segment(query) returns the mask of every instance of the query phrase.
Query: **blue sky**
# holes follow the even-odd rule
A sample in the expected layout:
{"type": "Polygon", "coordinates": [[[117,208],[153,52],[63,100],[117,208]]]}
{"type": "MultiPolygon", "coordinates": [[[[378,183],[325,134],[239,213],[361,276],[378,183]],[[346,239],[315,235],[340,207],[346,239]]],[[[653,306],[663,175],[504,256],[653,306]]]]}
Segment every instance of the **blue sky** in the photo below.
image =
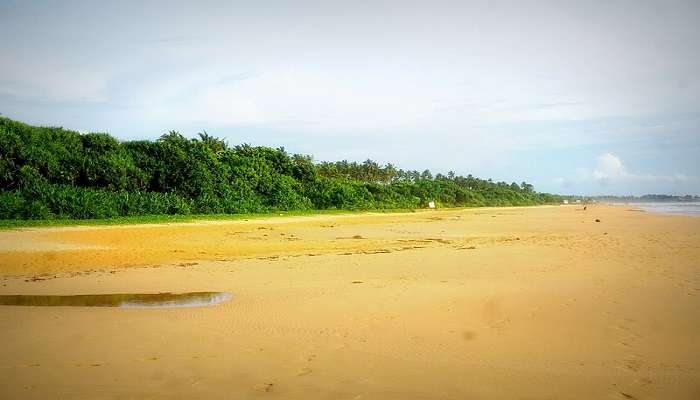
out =
{"type": "Polygon", "coordinates": [[[61,126],[82,131],[106,131],[122,139],[155,138],[172,129],[192,136],[203,129],[234,144],[245,142],[259,145],[284,146],[288,151],[312,154],[316,160],[373,159],[406,168],[468,174],[510,182],[527,180],[543,191],[580,194],[700,193],[700,1],[488,1],[246,2],[224,1],[176,2],[0,1],[0,114],[30,123],[61,126]]]}

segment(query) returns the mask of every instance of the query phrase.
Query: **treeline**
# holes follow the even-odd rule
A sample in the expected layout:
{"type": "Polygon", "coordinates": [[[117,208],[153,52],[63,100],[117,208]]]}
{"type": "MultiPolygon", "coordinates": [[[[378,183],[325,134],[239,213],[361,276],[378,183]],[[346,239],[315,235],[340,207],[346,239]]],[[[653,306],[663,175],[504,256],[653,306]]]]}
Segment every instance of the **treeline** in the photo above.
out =
{"type": "Polygon", "coordinates": [[[264,212],[278,210],[334,209],[363,210],[425,207],[428,201],[436,201],[439,206],[493,206],[530,205],[559,202],[558,196],[534,192],[532,185],[500,182],[450,174],[433,176],[429,171],[404,171],[389,164],[382,166],[370,160],[360,163],[346,161],[315,164],[309,156],[288,153],[282,148],[255,147],[246,144],[230,147],[227,143],[204,132],[194,139],[189,139],[176,132],[169,132],[155,141],[120,141],[105,133],[82,134],[61,128],[32,126],[6,118],[0,119],[0,219],[102,218],[159,214],[207,214],[264,212]]]}

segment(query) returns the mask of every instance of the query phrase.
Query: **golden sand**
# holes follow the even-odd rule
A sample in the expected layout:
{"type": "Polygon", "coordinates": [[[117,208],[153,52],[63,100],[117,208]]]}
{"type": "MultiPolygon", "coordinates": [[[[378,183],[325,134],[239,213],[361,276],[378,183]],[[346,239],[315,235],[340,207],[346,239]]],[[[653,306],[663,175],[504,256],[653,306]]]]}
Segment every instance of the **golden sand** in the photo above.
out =
{"type": "Polygon", "coordinates": [[[575,207],[571,206],[278,218],[268,220],[135,226],[30,229],[0,232],[0,294],[76,294],[220,291],[233,293],[233,300],[213,307],[164,309],[0,306],[0,399],[252,399],[700,399],[700,218],[652,215],[620,206],[575,207]]]}

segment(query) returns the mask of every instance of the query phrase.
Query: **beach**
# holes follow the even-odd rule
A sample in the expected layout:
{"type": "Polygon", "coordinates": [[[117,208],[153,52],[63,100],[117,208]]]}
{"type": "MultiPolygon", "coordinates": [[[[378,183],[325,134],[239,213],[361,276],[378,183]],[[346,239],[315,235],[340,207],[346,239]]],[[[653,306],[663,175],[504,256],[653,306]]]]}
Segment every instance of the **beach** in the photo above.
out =
{"type": "Polygon", "coordinates": [[[142,225],[40,228],[0,231],[0,295],[75,295],[112,293],[227,292],[232,298],[216,306],[184,308],[42,307],[0,306],[0,399],[173,399],[248,399],[700,399],[700,217],[649,214],[631,206],[589,205],[587,209],[571,206],[454,209],[416,212],[281,217],[244,220],[142,225]]]}

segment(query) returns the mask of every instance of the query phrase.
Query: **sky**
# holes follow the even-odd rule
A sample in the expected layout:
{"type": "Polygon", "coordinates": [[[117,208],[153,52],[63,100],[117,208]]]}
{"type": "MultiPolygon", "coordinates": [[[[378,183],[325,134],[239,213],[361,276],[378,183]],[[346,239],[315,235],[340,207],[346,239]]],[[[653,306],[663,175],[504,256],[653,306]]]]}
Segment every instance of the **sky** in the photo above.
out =
{"type": "Polygon", "coordinates": [[[286,1],[0,1],[0,114],[32,124],[59,126],[84,132],[108,132],[122,140],[154,139],[173,129],[191,137],[204,130],[233,144],[246,143],[284,148],[291,153],[311,154],[316,161],[363,160],[368,158],[402,168],[466,174],[502,181],[530,182],[540,191],[568,194],[700,194],[700,1],[596,1],[286,1]]]}

